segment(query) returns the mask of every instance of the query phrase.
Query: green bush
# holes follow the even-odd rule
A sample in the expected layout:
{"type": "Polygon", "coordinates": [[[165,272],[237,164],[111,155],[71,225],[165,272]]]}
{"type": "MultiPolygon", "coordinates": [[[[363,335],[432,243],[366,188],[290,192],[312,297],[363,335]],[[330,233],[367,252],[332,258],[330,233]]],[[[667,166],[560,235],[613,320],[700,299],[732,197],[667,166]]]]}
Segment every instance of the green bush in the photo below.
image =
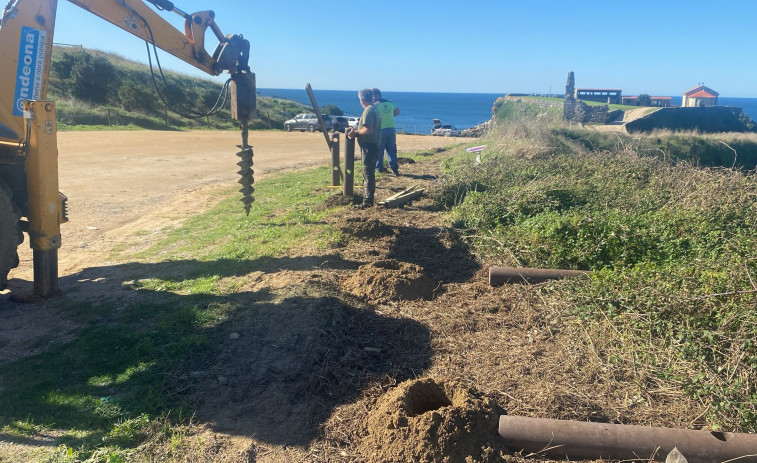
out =
{"type": "Polygon", "coordinates": [[[83,100],[101,104],[109,102],[110,90],[114,86],[116,74],[115,67],[103,56],[89,54],[83,51],[66,53],[52,62],[51,79],[60,81],[64,94],[83,100]]]}

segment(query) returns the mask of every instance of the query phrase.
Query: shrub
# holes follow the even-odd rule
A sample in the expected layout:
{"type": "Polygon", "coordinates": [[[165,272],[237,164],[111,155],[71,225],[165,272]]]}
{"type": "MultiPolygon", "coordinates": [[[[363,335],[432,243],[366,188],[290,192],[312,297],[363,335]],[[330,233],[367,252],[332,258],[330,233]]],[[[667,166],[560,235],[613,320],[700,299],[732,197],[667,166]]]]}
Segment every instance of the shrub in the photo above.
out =
{"type": "Polygon", "coordinates": [[[54,77],[61,80],[63,84],[64,93],[76,98],[95,103],[107,103],[110,95],[110,90],[115,80],[116,74],[114,66],[104,57],[90,54],[82,51],[65,53],[58,59],[53,61],[52,70],[54,77]]]}

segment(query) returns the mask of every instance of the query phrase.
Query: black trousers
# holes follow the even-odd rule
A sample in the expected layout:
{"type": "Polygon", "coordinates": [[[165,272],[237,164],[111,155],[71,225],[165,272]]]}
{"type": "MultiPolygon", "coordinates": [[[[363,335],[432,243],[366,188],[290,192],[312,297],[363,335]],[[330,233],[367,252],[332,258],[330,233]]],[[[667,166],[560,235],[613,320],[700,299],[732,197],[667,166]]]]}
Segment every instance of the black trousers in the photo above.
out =
{"type": "Polygon", "coordinates": [[[379,151],[379,145],[367,143],[359,145],[362,153],[363,171],[364,195],[363,204],[369,205],[373,205],[375,190],[375,172],[379,151]]]}

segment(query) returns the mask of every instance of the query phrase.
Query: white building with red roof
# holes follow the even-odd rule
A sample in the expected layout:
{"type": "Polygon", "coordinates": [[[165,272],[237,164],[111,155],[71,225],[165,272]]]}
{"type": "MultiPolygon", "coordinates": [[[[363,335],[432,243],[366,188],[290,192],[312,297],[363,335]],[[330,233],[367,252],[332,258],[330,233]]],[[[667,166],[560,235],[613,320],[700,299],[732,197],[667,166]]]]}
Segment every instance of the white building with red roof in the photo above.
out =
{"type": "Polygon", "coordinates": [[[711,107],[717,106],[717,100],[719,93],[701,84],[683,93],[681,107],[700,107],[702,106],[711,107]]]}

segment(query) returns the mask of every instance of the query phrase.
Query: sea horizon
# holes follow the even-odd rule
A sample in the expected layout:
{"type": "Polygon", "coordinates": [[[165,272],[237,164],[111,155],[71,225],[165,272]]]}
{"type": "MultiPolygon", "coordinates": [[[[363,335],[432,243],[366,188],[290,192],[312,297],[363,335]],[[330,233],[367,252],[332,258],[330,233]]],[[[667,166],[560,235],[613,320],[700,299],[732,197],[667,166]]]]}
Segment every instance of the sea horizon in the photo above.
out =
{"type": "MultiPolygon", "coordinates": [[[[383,91],[382,96],[393,101],[400,109],[400,115],[395,118],[398,131],[409,133],[429,134],[434,124],[433,119],[439,119],[445,124],[449,124],[461,129],[470,128],[490,120],[492,107],[496,99],[511,93],[536,96],[551,96],[544,93],[531,93],[509,92],[499,93],[471,92],[431,92],[383,91]]],[[[347,115],[358,116],[363,112],[357,97],[358,90],[314,90],[312,90],[320,107],[330,104],[337,106],[347,115]]],[[[261,96],[293,100],[310,107],[310,101],[305,89],[257,88],[261,96]]],[[[722,97],[718,97],[718,106],[738,107],[753,120],[757,120],[757,98],[743,97],[722,97]]],[[[673,106],[680,106],[682,96],[671,96],[673,106]]],[[[556,98],[562,94],[551,94],[556,98]]]]}
{"type": "MultiPolygon", "coordinates": [[[[439,119],[445,124],[449,124],[461,129],[470,128],[485,122],[491,118],[491,109],[496,98],[505,95],[498,93],[451,93],[429,92],[403,92],[383,91],[382,96],[393,101],[400,109],[400,115],[394,118],[398,131],[409,133],[429,134],[434,125],[433,119],[439,119]]],[[[346,115],[359,116],[362,112],[357,95],[358,90],[314,90],[313,92],[319,107],[331,104],[340,108],[346,115]]],[[[293,100],[310,107],[310,101],[305,89],[257,88],[261,96],[293,100]]]]}

